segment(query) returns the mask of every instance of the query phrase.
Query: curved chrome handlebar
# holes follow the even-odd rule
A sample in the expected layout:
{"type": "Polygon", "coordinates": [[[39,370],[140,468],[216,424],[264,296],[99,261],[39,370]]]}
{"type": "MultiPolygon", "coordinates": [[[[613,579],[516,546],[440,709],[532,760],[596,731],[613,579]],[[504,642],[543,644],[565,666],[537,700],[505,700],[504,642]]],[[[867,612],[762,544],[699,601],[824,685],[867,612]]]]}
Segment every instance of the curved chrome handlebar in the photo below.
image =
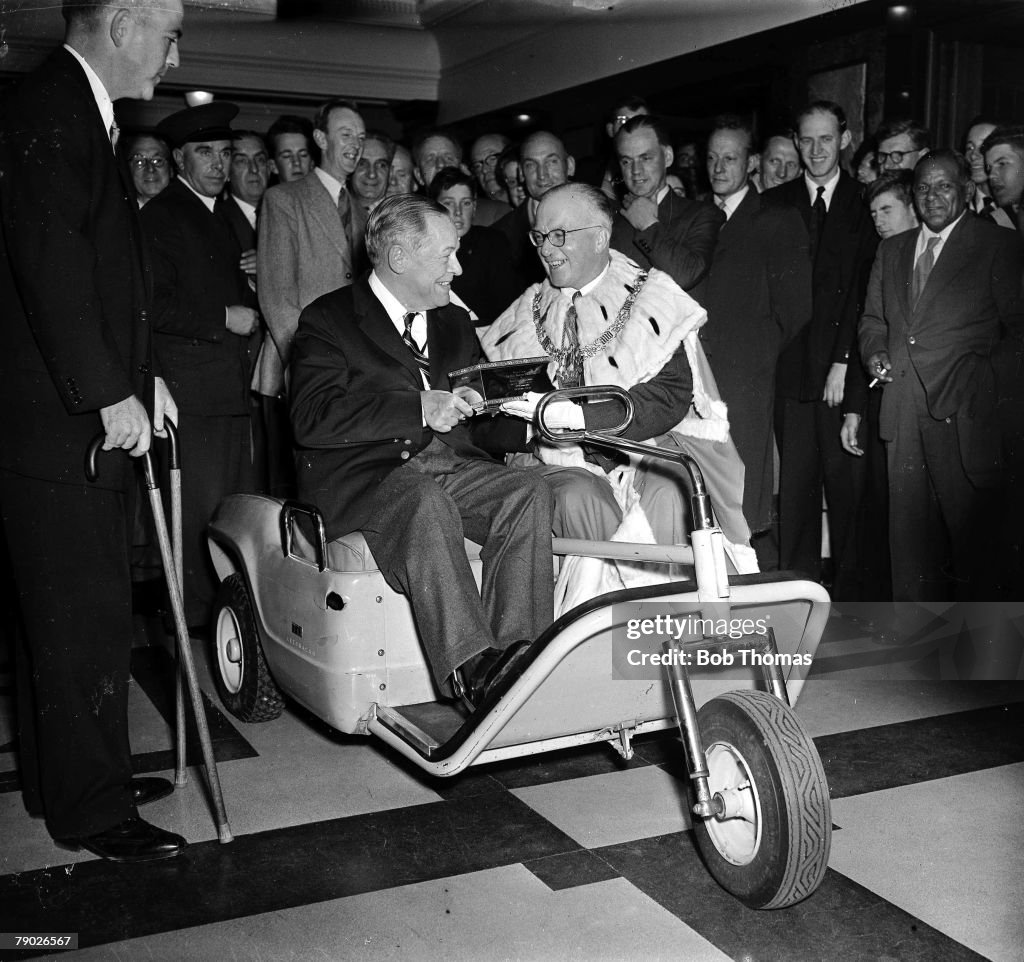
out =
{"type": "Polygon", "coordinates": [[[711,504],[701,468],[692,456],[682,451],[665,449],[652,444],[634,441],[616,436],[631,424],[635,413],[634,400],[625,389],[614,385],[596,385],[558,390],[546,394],[537,405],[536,416],[538,433],[549,443],[558,444],[578,443],[655,458],[681,464],[687,471],[694,491],[690,499],[695,530],[704,530],[716,527],[711,504]],[[544,415],[549,405],[558,401],[579,399],[616,398],[626,407],[627,417],[615,427],[597,432],[582,430],[557,430],[547,425],[544,415]]]}

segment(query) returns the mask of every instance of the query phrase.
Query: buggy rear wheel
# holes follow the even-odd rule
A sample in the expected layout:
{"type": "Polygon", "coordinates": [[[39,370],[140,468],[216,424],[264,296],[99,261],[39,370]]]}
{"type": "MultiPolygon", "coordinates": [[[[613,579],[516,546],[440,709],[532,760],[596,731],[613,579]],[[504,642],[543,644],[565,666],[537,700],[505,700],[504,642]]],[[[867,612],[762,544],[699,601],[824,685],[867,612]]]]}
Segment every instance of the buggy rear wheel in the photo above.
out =
{"type": "Polygon", "coordinates": [[[213,674],[219,697],[230,713],[243,722],[259,722],[277,719],[283,710],[284,700],[267,667],[256,625],[250,598],[242,575],[234,572],[221,583],[215,603],[211,636],[213,648],[213,674]]]}
{"type": "Polygon", "coordinates": [[[831,844],[831,813],[829,793],[821,760],[811,738],[794,712],[776,697],[761,691],[734,691],[711,700],[697,712],[705,752],[711,795],[720,795],[727,806],[723,816],[693,819],[697,845],[710,872],[722,887],[752,908],[767,909],[790,906],[813,894],[825,876],[831,844]]]}

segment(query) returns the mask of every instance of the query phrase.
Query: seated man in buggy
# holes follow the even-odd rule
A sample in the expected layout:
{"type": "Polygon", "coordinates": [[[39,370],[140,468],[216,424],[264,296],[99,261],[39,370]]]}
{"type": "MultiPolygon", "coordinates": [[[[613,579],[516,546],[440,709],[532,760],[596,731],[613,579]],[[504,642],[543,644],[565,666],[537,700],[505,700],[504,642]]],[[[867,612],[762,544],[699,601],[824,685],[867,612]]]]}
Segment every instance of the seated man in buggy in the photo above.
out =
{"type": "MultiPolygon", "coordinates": [[[[505,414],[531,421],[541,393],[554,387],[613,384],[628,390],[635,404],[635,420],[622,436],[687,451],[700,462],[733,565],[740,573],[758,570],[742,511],[743,467],[729,438],[727,416],[696,335],[707,313],[663,271],[645,271],[609,246],[613,213],[610,201],[596,188],[574,183],[552,189],[541,201],[530,239],[537,249],[548,279],[526,290],[480,338],[490,361],[548,355],[551,361],[526,399],[503,404],[505,414]]],[[[477,427],[477,439],[490,450],[512,452],[508,463],[544,474],[555,491],[555,534],[565,537],[679,544],[688,541],[684,470],[666,462],[644,459],[635,465],[580,446],[552,446],[533,437],[531,428],[500,416],[477,427]],[[580,480],[580,467],[589,469],[593,483],[580,480]]],[[[563,402],[549,407],[547,421],[554,426],[599,430],[617,422],[622,413],[617,403],[579,405],[563,402]]]]}
{"type": "Polygon", "coordinates": [[[299,496],[321,509],[329,539],[360,530],[389,586],[407,596],[438,690],[452,690],[474,706],[486,698],[522,652],[552,621],[551,496],[543,478],[509,470],[475,446],[465,423],[480,395],[449,383],[448,372],[478,362],[481,350],[467,312],[449,302],[451,279],[459,274],[457,233],[445,208],[417,195],[396,195],[379,203],[366,226],[366,248],[374,270],[351,286],[324,295],[303,310],[292,350],[290,370],[291,414],[296,444],[299,496]],[[464,535],[482,546],[483,581],[478,591],[464,548],[464,535]]]}

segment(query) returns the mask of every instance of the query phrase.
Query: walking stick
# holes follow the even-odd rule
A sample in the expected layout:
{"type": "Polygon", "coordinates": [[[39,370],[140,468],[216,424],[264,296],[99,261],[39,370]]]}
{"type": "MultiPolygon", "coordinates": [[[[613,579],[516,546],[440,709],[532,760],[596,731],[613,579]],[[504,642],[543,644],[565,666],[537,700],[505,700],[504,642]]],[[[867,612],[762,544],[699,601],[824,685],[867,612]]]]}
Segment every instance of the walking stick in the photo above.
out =
{"type": "MultiPolygon", "coordinates": [[[[180,561],[176,559],[169,537],[166,519],[151,455],[149,451],[140,458],[143,469],[174,617],[180,663],[184,668],[205,768],[214,808],[214,817],[219,839],[223,844],[232,841],[201,693],[198,683],[186,622],[179,569],[180,561]]],[[[95,481],[98,477],[96,458],[106,436],[101,433],[90,442],[86,454],[85,472],[88,480],[95,481]]],[[[172,423],[166,420],[165,425],[169,434],[176,433],[172,423]]],[[[183,743],[182,724],[177,724],[178,736],[183,743]]],[[[176,446],[176,438],[172,443],[172,451],[176,446]]]]}

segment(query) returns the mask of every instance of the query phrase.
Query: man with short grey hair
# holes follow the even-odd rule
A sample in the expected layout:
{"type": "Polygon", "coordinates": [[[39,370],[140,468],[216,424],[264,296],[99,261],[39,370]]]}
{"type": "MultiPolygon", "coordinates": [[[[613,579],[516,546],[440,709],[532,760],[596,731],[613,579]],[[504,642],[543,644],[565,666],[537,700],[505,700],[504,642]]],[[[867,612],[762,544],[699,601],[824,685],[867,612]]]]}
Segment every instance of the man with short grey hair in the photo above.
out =
{"type": "Polygon", "coordinates": [[[475,708],[489,700],[529,645],[552,622],[551,495],[543,479],[505,469],[476,446],[465,423],[482,397],[474,390],[451,382],[449,373],[479,361],[480,347],[467,311],[450,303],[451,282],[459,273],[457,232],[446,209],[426,198],[408,194],[385,198],[369,216],[365,244],[374,270],[355,284],[320,297],[303,311],[293,346],[291,374],[292,420],[298,452],[299,496],[322,510],[329,538],[360,530],[389,586],[407,595],[438,690],[454,692],[475,708]],[[481,545],[482,589],[478,591],[464,548],[464,536],[481,545]]]}
{"type": "Polygon", "coordinates": [[[98,482],[89,485],[83,475],[83,453],[95,435],[103,437],[103,448],[142,457],[167,418],[177,422],[176,406],[153,364],[146,278],[136,206],[115,157],[119,132],[112,103],[121,98],[151,99],[165,71],[177,65],[183,13],[182,0],[106,4],[64,2],[65,44],[6,94],[0,119],[0,327],[4,347],[0,354],[0,504],[24,631],[15,658],[19,719],[19,776],[27,812],[44,820],[51,837],[117,863],[176,857],[186,841],[139,818],[136,807],[173,791],[165,778],[133,779],[127,715],[133,631],[129,556],[136,480],[126,457],[105,457],[98,482]]]}

